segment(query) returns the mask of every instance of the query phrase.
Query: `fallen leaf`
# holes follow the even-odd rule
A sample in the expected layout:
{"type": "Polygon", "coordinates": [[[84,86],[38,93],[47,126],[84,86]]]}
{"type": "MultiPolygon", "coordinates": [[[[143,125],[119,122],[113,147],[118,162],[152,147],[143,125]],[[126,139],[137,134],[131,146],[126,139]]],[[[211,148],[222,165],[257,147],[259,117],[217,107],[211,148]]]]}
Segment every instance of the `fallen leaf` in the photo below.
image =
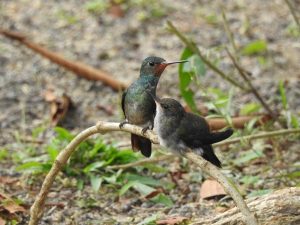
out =
{"type": "Polygon", "coordinates": [[[2,218],[0,216],[0,225],[5,225],[6,223],[6,221],[2,218]]]}
{"type": "Polygon", "coordinates": [[[26,209],[23,207],[17,204],[11,197],[6,194],[2,193],[0,193],[0,208],[7,210],[10,214],[13,214],[17,212],[26,212],[26,209]]]}
{"type": "Polygon", "coordinates": [[[55,100],[56,98],[56,97],[53,90],[51,89],[44,91],[43,95],[45,100],[48,102],[51,102],[55,100]]]}
{"type": "Polygon", "coordinates": [[[172,217],[171,217],[164,219],[156,221],[156,224],[161,225],[174,225],[185,222],[189,219],[186,217],[178,216],[174,216],[172,217]]]}
{"type": "Polygon", "coordinates": [[[200,198],[203,199],[210,198],[218,196],[222,196],[226,195],[226,193],[223,187],[215,180],[205,180],[201,186],[200,193],[200,198]]]}
{"type": "Polygon", "coordinates": [[[14,177],[4,176],[0,176],[0,183],[5,184],[11,184],[16,182],[20,179],[14,177]]]}
{"type": "Polygon", "coordinates": [[[161,193],[163,193],[163,190],[160,188],[156,189],[156,190],[151,192],[145,196],[143,196],[147,199],[150,199],[155,197],[156,196],[161,193]]]}
{"type": "Polygon", "coordinates": [[[113,17],[118,18],[124,17],[124,11],[121,7],[120,4],[113,3],[115,2],[113,0],[112,3],[109,9],[109,15],[110,13],[113,17]]]}

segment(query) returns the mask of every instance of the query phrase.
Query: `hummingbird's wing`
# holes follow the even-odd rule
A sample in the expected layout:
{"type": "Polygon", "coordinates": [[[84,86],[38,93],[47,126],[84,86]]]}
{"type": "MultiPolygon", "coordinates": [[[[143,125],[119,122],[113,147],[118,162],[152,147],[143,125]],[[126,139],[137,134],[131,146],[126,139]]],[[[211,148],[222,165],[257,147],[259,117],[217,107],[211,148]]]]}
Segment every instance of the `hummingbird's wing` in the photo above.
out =
{"type": "Polygon", "coordinates": [[[186,113],[186,114],[183,119],[182,119],[178,128],[177,131],[180,138],[185,144],[187,146],[191,148],[198,148],[203,146],[204,144],[208,142],[208,138],[210,134],[209,126],[204,118],[190,113],[186,113]]]}
{"type": "Polygon", "coordinates": [[[127,92],[128,91],[124,91],[122,95],[121,104],[122,110],[124,114],[124,115],[126,119],[125,110],[125,99],[127,92]]]}

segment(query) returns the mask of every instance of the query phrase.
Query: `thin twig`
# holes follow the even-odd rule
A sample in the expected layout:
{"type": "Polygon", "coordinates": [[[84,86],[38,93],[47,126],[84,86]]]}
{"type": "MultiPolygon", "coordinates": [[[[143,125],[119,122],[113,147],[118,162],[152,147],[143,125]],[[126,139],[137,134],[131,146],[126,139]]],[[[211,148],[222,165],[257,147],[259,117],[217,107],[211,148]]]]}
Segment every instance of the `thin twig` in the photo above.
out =
{"type": "Polygon", "coordinates": [[[293,5],[288,1],[290,0],[285,0],[286,3],[293,17],[293,18],[297,25],[299,30],[300,30],[300,23],[298,18],[296,14],[296,12],[293,7],[293,5]]]}
{"type": "Polygon", "coordinates": [[[231,83],[233,85],[240,88],[241,89],[247,91],[247,88],[226,74],[217,67],[205,57],[195,43],[190,40],[187,39],[173,24],[169,21],[167,21],[168,28],[170,32],[174,33],[186,46],[188,48],[195,54],[197,54],[206,65],[215,72],[219,75],[224,79],[231,83]]]}
{"type": "MultiPolygon", "coordinates": [[[[136,134],[145,137],[149,139],[154,143],[158,143],[158,139],[153,131],[147,131],[144,135],[142,128],[133,125],[127,124],[121,129],[119,127],[119,123],[99,122],[95,125],[85,130],[80,133],[68,144],[64,150],[62,150],[56,158],[53,164],[42,185],[40,192],[37,196],[31,208],[30,213],[30,218],[29,225],[37,225],[42,215],[46,199],[52,185],[57,175],[62,168],[66,163],[79,144],[90,136],[97,133],[105,133],[111,131],[124,131],[136,134]]],[[[226,183],[227,179],[217,168],[210,163],[205,160],[201,157],[193,153],[187,153],[186,157],[192,160],[201,168],[205,171],[209,173],[212,177],[216,177],[222,184],[226,183]]],[[[233,194],[232,198],[236,201],[238,207],[241,211],[245,218],[245,223],[249,225],[256,225],[255,218],[248,209],[238,191],[231,185],[224,187],[228,192],[231,196],[233,194]]]]}
{"type": "Polygon", "coordinates": [[[223,186],[225,190],[232,198],[241,212],[244,216],[243,220],[245,224],[252,225],[258,225],[257,218],[256,218],[254,213],[251,213],[251,212],[242,197],[238,190],[232,185],[232,181],[222,174],[219,169],[218,169],[209,162],[200,157],[196,154],[195,153],[190,151],[190,152],[185,153],[185,157],[192,161],[193,162],[198,166],[202,169],[201,170],[208,174],[214,178],[223,186]]]}
{"type": "Polygon", "coordinates": [[[296,134],[300,133],[300,128],[296,128],[298,129],[284,129],[275,131],[259,133],[260,134],[249,135],[236,138],[228,139],[224,141],[217,143],[213,144],[214,147],[217,147],[232,144],[241,142],[246,140],[249,141],[259,139],[268,138],[278,136],[283,136],[291,134],[296,134]]]}
{"type": "MultiPolygon", "coordinates": [[[[226,140],[218,143],[213,144],[213,147],[219,147],[237,143],[242,142],[249,142],[252,140],[267,138],[269,138],[277,136],[281,136],[300,133],[300,129],[284,129],[282,130],[274,131],[270,132],[266,132],[258,134],[251,135],[240,137],[229,139],[226,140]]],[[[174,155],[164,155],[166,156],[154,158],[141,160],[133,163],[124,164],[107,167],[110,169],[124,169],[139,165],[144,165],[145,163],[158,162],[166,160],[170,160],[174,158],[174,155]]]]}
{"type": "Polygon", "coordinates": [[[138,161],[130,163],[117,165],[109,166],[105,167],[108,169],[125,169],[134,167],[144,165],[150,163],[154,163],[167,160],[170,160],[176,157],[175,155],[165,155],[155,158],[148,158],[138,161]]]}
{"type": "Polygon", "coordinates": [[[231,44],[236,56],[237,56],[237,54],[238,50],[234,39],[233,34],[230,29],[229,26],[227,18],[223,6],[221,6],[222,14],[223,22],[225,31],[231,44]]]}
{"type": "Polygon", "coordinates": [[[247,75],[241,67],[240,67],[235,58],[226,47],[225,49],[232,62],[239,73],[241,77],[242,77],[249,87],[251,91],[257,99],[269,114],[271,115],[272,119],[276,120],[278,123],[282,125],[281,121],[278,118],[278,117],[264,100],[258,92],[256,88],[255,88],[250,80],[247,75]]]}

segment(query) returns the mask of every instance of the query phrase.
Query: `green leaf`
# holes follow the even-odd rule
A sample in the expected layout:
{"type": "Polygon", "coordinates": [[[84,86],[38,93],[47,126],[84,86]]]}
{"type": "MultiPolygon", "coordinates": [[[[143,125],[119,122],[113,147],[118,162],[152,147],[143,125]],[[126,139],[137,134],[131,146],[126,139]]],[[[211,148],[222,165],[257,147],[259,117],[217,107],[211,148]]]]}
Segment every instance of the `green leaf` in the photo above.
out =
{"type": "Polygon", "coordinates": [[[289,173],[283,176],[287,177],[292,178],[290,179],[299,178],[300,176],[300,171],[296,171],[289,173]]]}
{"type": "Polygon", "coordinates": [[[67,130],[61,127],[55,127],[54,130],[55,131],[57,136],[56,138],[61,141],[68,141],[68,142],[72,140],[74,136],[75,135],[73,135],[67,130]]]}
{"type": "Polygon", "coordinates": [[[241,182],[247,185],[252,184],[253,184],[259,181],[260,178],[257,176],[246,176],[248,175],[244,176],[243,175],[242,179],[240,179],[241,182]]]}
{"type": "Polygon", "coordinates": [[[251,192],[248,196],[249,197],[255,197],[264,195],[269,193],[272,192],[272,189],[265,189],[261,190],[256,190],[251,192]]]}
{"type": "Polygon", "coordinates": [[[249,115],[255,113],[259,111],[261,107],[261,105],[257,103],[249,103],[247,104],[246,104],[241,108],[240,113],[242,115],[249,115]]]}
{"type": "Polygon", "coordinates": [[[155,191],[155,189],[145,184],[143,184],[137,181],[131,181],[126,184],[120,189],[119,194],[120,196],[124,194],[131,188],[133,188],[141,194],[143,195],[147,195],[154,191],[155,191]]]}
{"type": "Polygon", "coordinates": [[[148,217],[147,217],[142,221],[137,224],[138,225],[156,225],[156,222],[155,222],[159,217],[159,215],[157,214],[153,214],[155,215],[152,215],[148,217]]]}
{"type": "Polygon", "coordinates": [[[299,120],[296,116],[292,114],[291,117],[291,124],[293,128],[299,128],[299,120]]]}
{"type": "Polygon", "coordinates": [[[262,157],[264,155],[262,151],[263,150],[258,150],[252,151],[254,150],[248,150],[250,151],[243,152],[241,157],[238,158],[233,161],[235,164],[239,165],[245,163],[254,159],[262,157]]]}
{"type": "Polygon", "coordinates": [[[160,203],[168,207],[172,207],[174,204],[170,197],[169,197],[162,193],[161,193],[150,200],[156,203],[160,203]]]}
{"type": "Polygon", "coordinates": [[[127,173],[125,176],[125,179],[129,181],[139,181],[137,182],[152,186],[156,187],[159,186],[163,186],[162,182],[159,180],[151,178],[152,177],[142,176],[134,174],[127,173]]]}
{"type": "Polygon", "coordinates": [[[99,176],[95,176],[93,174],[90,178],[90,180],[92,187],[93,191],[98,192],[100,188],[103,181],[103,178],[99,176]]]}
{"type": "MultiPolygon", "coordinates": [[[[191,71],[190,73],[191,67],[190,63],[185,63],[183,64],[179,64],[179,88],[182,96],[185,101],[191,109],[192,111],[197,112],[197,108],[194,99],[194,93],[190,90],[189,86],[192,80],[193,74],[191,71]]],[[[191,50],[187,48],[185,48],[182,53],[181,56],[181,60],[184,60],[190,58],[193,54],[191,50]]]]}
{"type": "Polygon", "coordinates": [[[242,49],[242,53],[245,55],[253,55],[261,53],[264,53],[267,49],[267,43],[263,40],[258,40],[254,41],[248,44],[242,49]]]}
{"type": "MultiPolygon", "coordinates": [[[[190,59],[191,71],[189,72],[193,72],[196,76],[204,76],[206,74],[206,70],[205,65],[204,63],[198,55],[194,55],[190,57],[190,59]]],[[[186,63],[187,65],[190,63],[186,63]]]]}
{"type": "Polygon", "coordinates": [[[48,172],[51,168],[52,164],[48,163],[35,162],[33,161],[31,162],[27,162],[21,165],[16,168],[17,171],[21,171],[25,170],[29,172],[44,173],[48,172]]]}
{"type": "Polygon", "coordinates": [[[105,161],[101,161],[99,162],[94,162],[85,167],[83,170],[84,173],[89,173],[95,171],[97,170],[95,169],[97,169],[104,166],[106,162],[105,161]]]}
{"type": "Polygon", "coordinates": [[[125,194],[131,187],[133,187],[134,184],[139,183],[136,181],[131,181],[127,183],[128,184],[123,185],[121,189],[119,190],[119,194],[120,196],[125,194]]]}
{"type": "Polygon", "coordinates": [[[53,162],[56,158],[59,152],[59,151],[56,145],[50,144],[51,145],[47,146],[47,149],[46,147],[49,157],[50,157],[50,161],[53,162]]]}
{"type": "Polygon", "coordinates": [[[284,109],[287,110],[288,105],[287,100],[285,89],[284,84],[285,83],[281,80],[279,83],[279,90],[281,97],[281,101],[284,109]]]}
{"type": "Polygon", "coordinates": [[[3,148],[1,149],[0,150],[0,160],[2,160],[8,158],[9,154],[7,149],[3,148]]]}

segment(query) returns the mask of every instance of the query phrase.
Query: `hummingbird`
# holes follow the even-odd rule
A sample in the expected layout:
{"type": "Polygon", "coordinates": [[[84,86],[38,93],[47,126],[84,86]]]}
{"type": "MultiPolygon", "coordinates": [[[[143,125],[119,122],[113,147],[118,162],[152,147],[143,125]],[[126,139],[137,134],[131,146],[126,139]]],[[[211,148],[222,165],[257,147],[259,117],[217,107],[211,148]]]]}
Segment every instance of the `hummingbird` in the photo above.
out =
{"type": "Polygon", "coordinates": [[[154,128],[158,136],[160,144],[173,152],[173,153],[181,155],[189,148],[197,154],[201,156],[206,160],[218,167],[221,168],[221,163],[215,154],[211,144],[219,142],[229,137],[233,134],[233,130],[229,128],[224,131],[216,132],[211,132],[207,121],[202,117],[192,113],[186,112],[182,105],[176,100],[169,98],[160,99],[150,93],[156,104],[156,115],[154,121],[154,128]]]}
{"type": "MultiPolygon", "coordinates": [[[[179,61],[167,62],[162,58],[154,56],[150,56],[143,60],[140,70],[140,75],[138,79],[129,86],[127,90],[123,93],[122,98],[121,104],[123,112],[125,117],[125,121],[119,124],[120,128],[125,124],[128,123],[136,125],[143,127],[143,134],[149,129],[153,129],[154,123],[154,118],[156,110],[156,105],[152,97],[148,93],[148,92],[155,96],[156,96],[156,88],[159,81],[161,75],[167,66],[178,63],[182,63],[187,62],[187,60],[179,61]]],[[[138,151],[140,150],[143,155],[147,157],[151,157],[151,141],[144,137],[133,134],[131,134],[131,139],[132,149],[138,151]]]]}

